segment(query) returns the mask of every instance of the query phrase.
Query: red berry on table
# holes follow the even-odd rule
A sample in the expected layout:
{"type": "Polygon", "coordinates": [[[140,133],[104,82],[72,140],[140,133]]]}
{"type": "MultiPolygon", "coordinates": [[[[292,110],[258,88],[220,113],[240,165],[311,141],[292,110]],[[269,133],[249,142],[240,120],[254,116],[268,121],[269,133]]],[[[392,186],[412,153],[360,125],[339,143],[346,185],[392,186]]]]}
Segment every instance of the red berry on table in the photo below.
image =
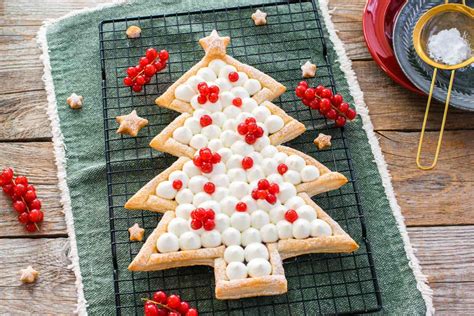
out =
{"type": "Polygon", "coordinates": [[[253,164],[253,159],[250,157],[244,157],[242,160],[242,168],[246,170],[252,168],[253,164]]]}
{"type": "Polygon", "coordinates": [[[345,115],[346,113],[346,115],[349,120],[353,120],[356,116],[357,115],[355,110],[351,108],[350,108],[346,111],[345,115]]]}
{"type": "Polygon", "coordinates": [[[205,95],[201,94],[200,94],[197,99],[198,103],[201,104],[205,104],[207,101],[207,97],[205,95]]]}
{"type": "Polygon", "coordinates": [[[268,194],[266,197],[266,201],[270,204],[275,204],[277,200],[276,196],[273,194],[268,194]]]}
{"type": "Polygon", "coordinates": [[[307,106],[311,106],[310,105],[312,101],[311,99],[304,98],[303,100],[302,98],[302,103],[307,106]]]}
{"type": "Polygon", "coordinates": [[[308,87],[308,83],[305,81],[300,81],[298,84],[298,86],[301,86],[308,87]]]}
{"type": "Polygon", "coordinates": [[[134,67],[129,67],[127,70],[127,72],[128,76],[132,78],[133,79],[138,73],[137,69],[134,67]]]}
{"type": "Polygon", "coordinates": [[[204,192],[208,193],[209,194],[213,194],[215,191],[215,184],[211,182],[208,182],[204,184],[203,188],[204,192]]]}
{"type": "Polygon", "coordinates": [[[199,151],[199,155],[202,159],[203,161],[207,162],[211,161],[212,157],[212,153],[210,149],[208,148],[201,148],[199,151]]]}
{"type": "Polygon", "coordinates": [[[333,105],[338,106],[343,102],[343,98],[340,94],[336,94],[332,97],[332,101],[333,105]]]}
{"type": "Polygon", "coordinates": [[[228,75],[228,77],[229,81],[234,82],[238,81],[239,79],[239,74],[236,72],[230,72],[228,75]]]}
{"type": "Polygon", "coordinates": [[[247,134],[245,137],[245,141],[249,144],[254,144],[256,141],[256,137],[252,134],[247,134]]]}
{"type": "Polygon", "coordinates": [[[25,195],[24,196],[25,201],[30,202],[34,200],[35,198],[36,200],[36,192],[34,191],[26,191],[25,195]]]}
{"type": "Polygon", "coordinates": [[[36,199],[32,200],[34,201],[29,202],[29,205],[30,209],[39,209],[37,210],[41,209],[41,204],[40,200],[36,199]]]}
{"type": "Polygon", "coordinates": [[[214,93],[210,93],[208,97],[209,101],[212,103],[216,103],[218,100],[218,94],[214,93]]]}
{"type": "Polygon", "coordinates": [[[214,229],[215,227],[215,221],[211,219],[206,219],[203,225],[203,226],[206,231],[210,231],[214,229]]]}
{"type": "Polygon", "coordinates": [[[158,316],[169,316],[169,313],[167,309],[165,308],[158,308],[158,316]]]}
{"type": "Polygon", "coordinates": [[[245,120],[245,124],[252,124],[252,123],[256,124],[256,119],[252,117],[247,118],[245,120]]]}
{"type": "Polygon", "coordinates": [[[151,62],[147,59],[149,58],[143,57],[141,57],[139,61],[139,65],[143,68],[151,62]]]}
{"type": "Polygon", "coordinates": [[[344,126],[346,122],[346,118],[342,116],[338,116],[335,121],[335,125],[338,127],[340,127],[344,126]]]}
{"type": "Polygon", "coordinates": [[[36,231],[36,227],[35,224],[31,223],[27,223],[25,226],[25,229],[29,232],[34,232],[36,231]]]}
{"type": "Polygon", "coordinates": [[[237,127],[237,130],[240,135],[244,135],[247,134],[248,130],[248,125],[244,123],[240,123],[237,127]]]}
{"type": "Polygon", "coordinates": [[[26,192],[26,186],[25,186],[22,184],[17,184],[16,186],[15,184],[13,191],[16,196],[19,197],[23,196],[26,192]]]}
{"type": "Polygon", "coordinates": [[[27,224],[29,221],[29,214],[26,212],[24,212],[18,215],[18,221],[23,224],[27,224]]]}
{"type": "Polygon", "coordinates": [[[181,314],[177,312],[172,311],[170,312],[169,312],[168,316],[181,316],[181,314]]]}
{"type": "Polygon", "coordinates": [[[198,316],[198,313],[196,309],[192,308],[191,307],[185,315],[186,316],[198,316]]]}
{"type": "Polygon", "coordinates": [[[181,302],[181,304],[179,308],[180,309],[178,309],[181,314],[186,314],[188,312],[189,308],[190,308],[189,303],[185,302],[181,302]]]}
{"type": "Polygon", "coordinates": [[[339,105],[338,109],[343,113],[347,113],[346,112],[349,108],[349,104],[345,102],[343,102],[339,105]]]}
{"type": "Polygon", "coordinates": [[[320,107],[320,100],[316,98],[317,99],[312,100],[309,105],[310,108],[316,110],[318,110],[320,107]]]}
{"type": "Polygon", "coordinates": [[[136,82],[132,87],[132,90],[135,92],[140,92],[142,89],[142,85],[137,84],[136,82]]]}
{"type": "Polygon", "coordinates": [[[167,300],[167,305],[172,309],[177,309],[179,308],[181,304],[181,300],[179,296],[177,295],[170,295],[167,300]]]}
{"type": "Polygon", "coordinates": [[[211,125],[213,123],[212,118],[208,115],[202,115],[200,119],[200,124],[203,128],[204,127],[211,125]]]}
{"type": "Polygon", "coordinates": [[[144,71],[145,75],[150,77],[154,75],[156,72],[156,68],[152,65],[150,64],[145,66],[144,71]]]}
{"type": "Polygon", "coordinates": [[[296,87],[295,92],[296,96],[300,98],[303,98],[305,94],[305,92],[307,88],[307,86],[304,86],[300,85],[296,87]]]}
{"type": "Polygon", "coordinates": [[[26,211],[26,204],[22,200],[18,200],[14,202],[13,203],[13,207],[18,213],[22,213],[26,211]]]}
{"type": "Polygon", "coordinates": [[[323,113],[325,113],[331,109],[331,103],[329,99],[327,98],[322,98],[324,99],[320,100],[320,111],[323,113]]]}
{"type": "Polygon", "coordinates": [[[123,80],[123,82],[125,86],[130,86],[130,88],[133,84],[133,80],[129,77],[125,77],[123,80]]]}
{"type": "Polygon", "coordinates": [[[269,186],[268,191],[272,194],[278,194],[279,192],[279,185],[277,183],[273,183],[269,186]]]}
{"type": "Polygon", "coordinates": [[[288,170],[288,169],[287,165],[282,163],[281,165],[280,163],[277,167],[278,174],[279,172],[281,175],[285,174],[288,170]]]}
{"type": "Polygon", "coordinates": [[[214,85],[213,85],[209,87],[209,93],[212,93],[219,94],[220,89],[219,88],[218,86],[214,85]]]}
{"type": "Polygon", "coordinates": [[[154,304],[150,302],[147,302],[144,306],[144,315],[147,316],[158,316],[158,309],[157,305],[154,304]]]}
{"type": "Polygon", "coordinates": [[[145,84],[145,77],[142,75],[138,75],[136,78],[136,83],[137,85],[141,85],[141,86],[145,84]]]}
{"type": "Polygon", "coordinates": [[[165,292],[161,291],[158,291],[153,294],[153,301],[157,302],[161,304],[165,304],[167,300],[167,296],[165,292]]]}
{"type": "Polygon", "coordinates": [[[296,211],[292,209],[290,209],[285,212],[285,218],[288,222],[292,223],[298,219],[298,215],[296,211]]]}
{"type": "Polygon", "coordinates": [[[12,197],[14,193],[14,185],[9,183],[10,184],[4,184],[2,187],[3,190],[5,194],[10,195],[8,196],[12,197]]]}
{"type": "Polygon", "coordinates": [[[334,109],[330,109],[326,114],[326,116],[327,118],[332,120],[336,119],[337,115],[337,113],[334,109]]]}
{"type": "Polygon", "coordinates": [[[157,53],[156,49],[152,48],[148,48],[146,51],[146,54],[145,54],[149,61],[153,60],[157,57],[158,53],[157,53]]]}
{"type": "Polygon", "coordinates": [[[169,54],[167,50],[164,49],[159,52],[159,58],[161,61],[165,61],[168,60],[169,56],[169,54]]]}
{"type": "Polygon", "coordinates": [[[327,88],[324,88],[321,93],[321,97],[324,98],[331,98],[332,96],[333,95],[331,90],[327,88]]]}
{"type": "Polygon", "coordinates": [[[263,179],[259,180],[257,185],[259,190],[265,190],[269,188],[270,187],[270,183],[269,182],[267,179],[263,179]]]}
{"type": "Polygon", "coordinates": [[[136,67],[135,65],[135,68],[137,75],[143,70],[143,67],[141,65],[137,65],[136,67]]]}
{"type": "Polygon", "coordinates": [[[4,169],[3,169],[1,174],[0,175],[0,176],[2,179],[3,180],[10,183],[13,178],[14,172],[12,168],[6,168],[4,169]]]}
{"type": "Polygon", "coordinates": [[[26,177],[24,176],[18,176],[15,180],[15,184],[21,184],[25,186],[25,188],[28,184],[28,181],[26,177]]]}
{"type": "Polygon", "coordinates": [[[204,162],[203,162],[201,167],[201,171],[204,173],[211,173],[213,171],[213,167],[212,163],[204,162]]]}
{"type": "Polygon", "coordinates": [[[239,97],[237,97],[232,100],[232,104],[237,107],[241,107],[242,105],[242,99],[239,97]]]}
{"type": "Polygon", "coordinates": [[[211,161],[214,165],[215,164],[221,162],[221,158],[222,159],[220,154],[216,152],[214,153],[213,153],[211,161]]]}
{"type": "Polygon", "coordinates": [[[29,212],[29,221],[33,222],[34,223],[40,222],[43,217],[41,211],[36,209],[34,209],[29,212]]]}
{"type": "Polygon", "coordinates": [[[316,95],[321,96],[323,90],[325,89],[324,86],[320,85],[318,85],[315,89],[315,91],[316,95]]]}
{"type": "Polygon", "coordinates": [[[202,226],[202,221],[197,219],[193,219],[191,222],[191,228],[195,230],[197,230],[201,228],[202,226]]]}
{"type": "Polygon", "coordinates": [[[27,190],[28,191],[35,191],[36,193],[36,190],[33,185],[29,184],[29,186],[28,184],[26,188],[27,190]]]}
{"type": "Polygon", "coordinates": [[[146,75],[144,76],[145,80],[145,84],[149,83],[151,81],[151,77],[146,75]]]}
{"type": "Polygon", "coordinates": [[[166,63],[159,61],[155,61],[153,64],[153,65],[155,68],[157,72],[163,69],[166,65],[166,63]]]}
{"type": "Polygon", "coordinates": [[[315,90],[313,88],[309,88],[305,91],[304,95],[306,99],[311,99],[311,100],[315,98],[315,90]]]}
{"type": "Polygon", "coordinates": [[[236,205],[236,211],[241,212],[245,212],[247,209],[247,204],[244,202],[238,202],[236,205]]]}
{"type": "Polygon", "coordinates": [[[183,184],[181,180],[177,179],[178,180],[174,180],[172,184],[173,188],[176,190],[180,190],[182,188],[183,184]]]}

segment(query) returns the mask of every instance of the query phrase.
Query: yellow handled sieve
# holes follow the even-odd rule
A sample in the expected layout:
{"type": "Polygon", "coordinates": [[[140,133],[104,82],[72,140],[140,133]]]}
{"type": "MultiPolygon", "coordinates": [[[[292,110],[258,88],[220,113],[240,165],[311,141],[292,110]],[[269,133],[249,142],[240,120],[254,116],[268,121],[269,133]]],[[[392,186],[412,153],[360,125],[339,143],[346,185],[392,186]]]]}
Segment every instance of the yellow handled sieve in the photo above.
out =
{"type": "Polygon", "coordinates": [[[474,10],[466,5],[464,0],[460,3],[450,3],[446,0],[444,4],[434,7],[423,14],[414,27],[413,36],[413,41],[414,47],[417,53],[424,62],[434,67],[432,79],[419,142],[416,159],[417,166],[423,170],[429,170],[435,167],[437,163],[441,146],[449,104],[454,77],[456,70],[467,66],[474,62],[474,56],[471,56],[465,60],[455,65],[449,65],[437,62],[429,57],[427,45],[429,37],[443,29],[456,27],[462,34],[468,34],[471,41],[474,39],[474,29],[473,25],[474,17],[474,10]],[[420,160],[425,130],[438,69],[447,70],[451,70],[443,117],[434,159],[431,165],[427,166],[422,166],[420,160]]]}

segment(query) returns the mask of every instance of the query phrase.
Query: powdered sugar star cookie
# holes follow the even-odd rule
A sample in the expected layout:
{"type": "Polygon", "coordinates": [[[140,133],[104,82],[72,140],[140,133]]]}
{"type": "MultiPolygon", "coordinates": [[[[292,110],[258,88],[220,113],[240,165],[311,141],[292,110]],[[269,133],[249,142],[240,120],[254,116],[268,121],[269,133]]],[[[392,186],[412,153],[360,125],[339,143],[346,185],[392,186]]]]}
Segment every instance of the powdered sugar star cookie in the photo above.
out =
{"type": "Polygon", "coordinates": [[[82,108],[83,101],[83,97],[76,94],[77,93],[72,93],[66,100],[68,105],[73,109],[78,109],[82,108]]]}
{"type": "Polygon", "coordinates": [[[141,28],[137,26],[133,25],[129,27],[128,27],[126,31],[126,33],[127,37],[132,39],[137,38],[139,38],[141,35],[141,28]]]}
{"type": "Polygon", "coordinates": [[[116,117],[116,120],[120,125],[116,132],[122,134],[127,134],[133,137],[136,137],[138,133],[142,128],[148,124],[148,120],[138,116],[136,110],[133,110],[130,114],[124,115],[116,117]]]}
{"type": "Polygon", "coordinates": [[[139,227],[138,223],[135,223],[133,226],[128,229],[130,236],[130,241],[142,241],[143,239],[145,230],[143,228],[139,227]]]}
{"type": "Polygon", "coordinates": [[[332,144],[331,145],[331,140],[332,136],[321,133],[320,132],[316,139],[313,141],[319,150],[321,150],[329,148],[332,144]]]}
{"type": "Polygon", "coordinates": [[[252,14],[251,18],[253,19],[256,26],[266,25],[267,24],[267,20],[266,19],[267,13],[264,12],[258,9],[257,9],[255,13],[252,14]]]}
{"type": "Polygon", "coordinates": [[[39,275],[39,273],[40,272],[36,271],[31,265],[24,269],[22,269],[20,270],[21,274],[20,281],[24,283],[34,283],[37,279],[39,275]]]}
{"type": "Polygon", "coordinates": [[[308,60],[306,63],[301,66],[302,73],[302,77],[305,78],[315,77],[316,73],[317,66],[314,64],[313,64],[308,60]]]}

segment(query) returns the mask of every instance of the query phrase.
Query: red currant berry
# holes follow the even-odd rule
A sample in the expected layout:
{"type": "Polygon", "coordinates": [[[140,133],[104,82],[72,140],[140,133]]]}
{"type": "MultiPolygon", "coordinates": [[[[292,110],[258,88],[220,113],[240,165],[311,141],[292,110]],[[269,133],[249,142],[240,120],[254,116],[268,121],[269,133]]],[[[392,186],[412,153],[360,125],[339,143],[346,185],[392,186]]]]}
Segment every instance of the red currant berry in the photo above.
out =
{"type": "Polygon", "coordinates": [[[123,80],[124,85],[127,86],[131,87],[133,84],[133,80],[129,77],[125,77],[123,80]]]}
{"type": "Polygon", "coordinates": [[[169,316],[169,313],[167,309],[165,308],[158,308],[158,316],[169,316]]]}
{"type": "Polygon", "coordinates": [[[157,57],[158,53],[157,53],[156,49],[152,48],[148,48],[145,55],[149,60],[153,60],[157,57]]]}
{"type": "Polygon", "coordinates": [[[138,75],[136,78],[136,84],[139,85],[144,85],[145,83],[145,77],[142,75],[138,75]]]}
{"type": "Polygon", "coordinates": [[[211,161],[212,164],[216,164],[220,162],[221,162],[222,157],[221,156],[221,155],[216,152],[217,153],[213,153],[211,161]]]}
{"type": "Polygon", "coordinates": [[[14,194],[19,197],[23,196],[26,192],[26,187],[22,184],[18,184],[14,186],[14,194]]]}
{"type": "Polygon", "coordinates": [[[27,191],[35,191],[36,193],[36,190],[34,186],[30,184],[26,186],[27,191]]]}
{"type": "Polygon", "coordinates": [[[196,167],[201,167],[203,162],[201,157],[200,156],[196,156],[193,158],[193,162],[196,167]]]}
{"type": "Polygon", "coordinates": [[[337,113],[334,109],[330,109],[326,114],[326,116],[327,118],[332,120],[336,119],[337,115],[337,113]]]}
{"type": "Polygon", "coordinates": [[[238,202],[235,207],[236,211],[241,212],[245,212],[247,209],[247,204],[243,202],[238,202]]]}
{"type": "Polygon", "coordinates": [[[342,127],[344,126],[346,122],[346,118],[342,116],[338,116],[335,121],[335,125],[338,127],[342,127]]]}
{"type": "Polygon", "coordinates": [[[31,209],[39,209],[37,210],[41,209],[41,204],[40,200],[36,199],[35,199],[29,203],[30,210],[31,209]]]}
{"type": "Polygon", "coordinates": [[[181,316],[181,314],[177,312],[172,311],[170,312],[169,312],[168,316],[181,316]]]}
{"type": "Polygon", "coordinates": [[[261,126],[257,126],[257,128],[254,133],[254,136],[258,138],[262,137],[264,133],[264,131],[262,127],[261,126]]]}
{"type": "Polygon", "coordinates": [[[36,227],[34,223],[28,223],[25,225],[25,229],[29,232],[34,232],[36,231],[36,227]]]}
{"type": "Polygon", "coordinates": [[[295,95],[300,98],[303,98],[305,94],[305,92],[307,88],[307,87],[300,85],[296,87],[295,91],[295,95]]]}
{"type": "Polygon", "coordinates": [[[338,106],[343,102],[343,98],[340,94],[336,94],[332,97],[332,101],[333,105],[338,106]]]}
{"type": "Polygon", "coordinates": [[[145,75],[150,77],[154,75],[156,72],[156,68],[152,65],[150,64],[145,66],[144,71],[145,75]]]}
{"type": "Polygon", "coordinates": [[[200,124],[203,128],[204,127],[211,125],[213,122],[212,118],[208,115],[202,115],[200,119],[200,124]]]}
{"type": "Polygon", "coordinates": [[[276,183],[272,183],[269,187],[268,189],[269,193],[274,194],[278,194],[279,192],[279,185],[276,183]]]}
{"type": "Polygon", "coordinates": [[[305,81],[300,81],[298,84],[298,86],[303,86],[307,88],[308,87],[308,83],[305,81]]]}
{"type": "Polygon", "coordinates": [[[189,303],[185,302],[181,302],[181,304],[179,308],[180,309],[178,309],[181,314],[186,314],[188,311],[190,307],[189,308],[189,303]]]}
{"type": "Polygon", "coordinates": [[[157,305],[154,304],[150,302],[147,302],[144,306],[144,315],[147,316],[158,316],[158,309],[157,305]]]}
{"type": "Polygon", "coordinates": [[[193,219],[191,222],[191,227],[193,230],[197,230],[201,228],[202,226],[202,221],[198,219],[193,219]]]}
{"type": "Polygon", "coordinates": [[[251,196],[252,198],[256,200],[258,199],[258,189],[254,189],[253,191],[252,189],[251,196]]]}
{"type": "Polygon", "coordinates": [[[305,91],[304,95],[306,99],[310,99],[311,100],[315,98],[315,90],[313,88],[309,88],[305,91]]]}
{"type": "Polygon", "coordinates": [[[326,88],[322,90],[321,95],[322,98],[331,98],[332,96],[333,95],[331,90],[327,88],[326,88]]]}
{"type": "Polygon", "coordinates": [[[312,101],[312,99],[303,98],[302,101],[303,104],[307,106],[311,106],[310,105],[312,101]]]}
{"type": "Polygon", "coordinates": [[[248,131],[248,129],[247,124],[243,123],[241,123],[237,126],[237,130],[240,135],[246,135],[248,131]]]}
{"type": "Polygon", "coordinates": [[[181,301],[180,297],[177,295],[170,295],[167,300],[167,305],[172,309],[178,309],[180,307],[181,301]]]}
{"type": "Polygon", "coordinates": [[[210,93],[209,88],[206,82],[202,82],[197,85],[198,92],[199,91],[202,95],[206,95],[206,96],[210,93]]]}
{"type": "Polygon", "coordinates": [[[213,167],[212,163],[204,162],[203,162],[201,167],[201,171],[204,173],[211,173],[213,171],[213,167]]]}
{"type": "Polygon", "coordinates": [[[23,224],[27,224],[29,221],[29,214],[26,212],[24,212],[18,215],[18,221],[23,224]]]}
{"type": "Polygon", "coordinates": [[[205,215],[205,219],[209,219],[214,220],[215,218],[215,214],[214,210],[210,209],[208,209],[204,212],[206,212],[205,215]]]}
{"type": "Polygon", "coordinates": [[[356,116],[356,111],[354,109],[350,108],[345,112],[347,113],[345,113],[347,117],[349,120],[353,120],[356,116]]]}
{"type": "Polygon", "coordinates": [[[349,108],[349,104],[345,102],[343,102],[339,105],[338,109],[343,113],[346,113],[349,108]]]}
{"type": "Polygon", "coordinates": [[[288,170],[288,168],[286,164],[281,163],[281,164],[278,165],[277,169],[278,173],[282,175],[286,173],[288,170]]]}
{"type": "Polygon", "coordinates": [[[206,209],[202,208],[197,208],[195,211],[196,217],[197,219],[202,220],[206,218],[206,209]]]}
{"type": "Polygon", "coordinates": [[[2,187],[3,190],[5,194],[6,194],[11,197],[13,197],[14,191],[14,185],[10,183],[8,184],[4,184],[2,187]]]}
{"type": "Polygon", "coordinates": [[[28,181],[26,177],[24,176],[18,176],[15,180],[15,184],[21,184],[25,186],[25,188],[28,184],[28,181]]]}
{"type": "Polygon", "coordinates": [[[285,214],[285,218],[288,222],[292,223],[296,221],[298,219],[298,215],[296,211],[292,209],[288,209],[285,214]]]}
{"type": "Polygon", "coordinates": [[[244,157],[242,160],[242,168],[246,170],[252,168],[253,164],[253,159],[250,157],[244,157]]]}
{"type": "Polygon", "coordinates": [[[320,85],[318,85],[315,89],[315,91],[316,95],[321,96],[323,90],[325,89],[324,86],[320,85]]]}
{"type": "Polygon", "coordinates": [[[197,99],[198,103],[201,104],[205,104],[207,101],[207,97],[205,95],[201,94],[200,94],[197,99]]]}
{"type": "Polygon", "coordinates": [[[147,64],[148,66],[149,62],[148,58],[144,57],[141,57],[139,61],[139,64],[143,69],[147,64]]]}
{"type": "Polygon", "coordinates": [[[229,81],[234,82],[238,81],[239,79],[239,74],[236,72],[230,72],[228,75],[228,77],[229,81]]]}
{"type": "Polygon", "coordinates": [[[41,211],[36,209],[34,209],[29,212],[29,221],[33,222],[34,223],[40,222],[42,217],[41,211]]]}
{"type": "Polygon", "coordinates": [[[137,76],[143,69],[144,68],[140,65],[137,65],[136,67],[135,65],[135,69],[137,76]]]}
{"type": "Polygon", "coordinates": [[[153,64],[153,65],[155,68],[157,72],[163,69],[166,65],[166,63],[158,61],[155,61],[153,64]]]}
{"type": "Polygon", "coordinates": [[[159,59],[162,61],[167,61],[169,57],[169,54],[167,50],[164,49],[159,52],[159,59]]]}
{"type": "Polygon", "coordinates": [[[167,300],[167,296],[165,292],[161,291],[158,291],[153,294],[153,301],[157,302],[161,304],[165,304],[167,300]]]}
{"type": "Polygon", "coordinates": [[[327,98],[323,98],[320,102],[320,108],[321,112],[325,113],[331,109],[331,103],[329,99],[327,98]]]}
{"type": "Polygon", "coordinates": [[[201,148],[199,151],[199,155],[205,163],[211,161],[212,157],[212,153],[210,149],[208,148],[201,148]]]}
{"type": "Polygon", "coordinates": [[[142,89],[142,85],[137,84],[136,82],[132,87],[132,90],[135,92],[140,92],[142,89]]]}
{"type": "Polygon", "coordinates": [[[151,77],[146,75],[145,75],[144,79],[145,77],[145,82],[146,84],[150,82],[151,81],[151,77]]]}
{"type": "Polygon", "coordinates": [[[208,97],[209,101],[212,103],[216,103],[218,100],[218,94],[214,93],[210,93],[208,97]]]}
{"type": "Polygon", "coordinates": [[[220,91],[219,87],[215,85],[213,85],[209,87],[209,92],[212,93],[216,94],[218,95],[220,91]]]}
{"type": "Polygon", "coordinates": [[[256,119],[252,117],[247,118],[245,120],[245,124],[252,124],[252,123],[256,124],[256,119]]]}
{"type": "Polygon", "coordinates": [[[176,190],[180,190],[182,188],[183,184],[181,180],[177,179],[178,180],[174,180],[172,184],[173,188],[176,190]]]}
{"type": "Polygon", "coordinates": [[[247,124],[248,133],[254,133],[257,129],[258,125],[257,124],[252,122],[252,123],[247,124]]]}
{"type": "Polygon", "coordinates": [[[270,204],[275,204],[277,200],[276,196],[273,194],[268,194],[266,197],[266,201],[270,204]]]}
{"type": "Polygon", "coordinates": [[[215,184],[211,182],[208,182],[204,184],[203,188],[204,192],[208,193],[209,194],[213,194],[215,191],[215,184]]]}
{"type": "Polygon", "coordinates": [[[214,229],[215,227],[215,221],[211,219],[207,219],[204,223],[203,226],[206,231],[210,231],[214,229]]]}
{"type": "Polygon", "coordinates": [[[232,104],[237,107],[241,107],[242,105],[242,99],[239,97],[237,97],[232,100],[232,104]]]}
{"type": "Polygon", "coordinates": [[[186,316],[198,316],[198,313],[196,309],[192,308],[191,307],[185,315],[186,316]]]}
{"type": "Polygon", "coordinates": [[[258,199],[266,199],[266,198],[268,194],[269,193],[265,190],[257,190],[257,195],[258,199]]]}
{"type": "Polygon", "coordinates": [[[16,211],[21,214],[22,213],[26,211],[26,205],[22,200],[18,200],[14,202],[13,203],[13,207],[15,210],[16,211]]]}
{"type": "Polygon", "coordinates": [[[252,134],[247,134],[245,137],[245,141],[249,144],[254,144],[256,141],[256,137],[252,134]]]}
{"type": "Polygon", "coordinates": [[[138,73],[136,67],[130,67],[127,69],[127,73],[129,77],[134,78],[138,73]]]}
{"type": "Polygon", "coordinates": [[[259,190],[265,190],[269,188],[270,186],[270,184],[268,180],[266,179],[261,179],[260,181],[259,179],[257,186],[259,190]]]}
{"type": "Polygon", "coordinates": [[[34,191],[26,191],[24,198],[27,202],[30,202],[34,200],[35,198],[36,200],[36,192],[34,191]]]}
{"type": "Polygon", "coordinates": [[[309,106],[311,109],[318,110],[320,107],[320,101],[319,99],[315,99],[310,102],[309,106]]]}

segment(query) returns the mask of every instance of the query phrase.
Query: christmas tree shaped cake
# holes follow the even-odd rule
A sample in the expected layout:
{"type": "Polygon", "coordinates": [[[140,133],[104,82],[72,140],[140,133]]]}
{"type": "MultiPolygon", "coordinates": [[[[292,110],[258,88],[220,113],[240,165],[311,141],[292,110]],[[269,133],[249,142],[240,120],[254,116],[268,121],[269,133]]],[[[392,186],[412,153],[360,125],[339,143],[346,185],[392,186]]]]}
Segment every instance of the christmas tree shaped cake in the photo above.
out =
{"type": "Polygon", "coordinates": [[[124,206],[129,209],[146,210],[165,213],[161,220],[129,267],[133,271],[149,271],[196,265],[208,265],[214,267],[217,299],[229,299],[285,293],[288,289],[281,260],[309,253],[354,252],[358,247],[354,240],[311,199],[313,195],[338,188],[348,181],[343,175],[332,171],[314,159],[296,150],[280,145],[304,133],[305,127],[270,101],[285,92],[285,87],[267,75],[250,66],[243,64],[226,54],[226,47],[230,41],[230,37],[221,37],[215,31],[199,41],[205,52],[203,59],[190,69],[156,100],[157,105],[183,113],[150,142],[153,148],[181,157],[136,193],[124,206]]]}

